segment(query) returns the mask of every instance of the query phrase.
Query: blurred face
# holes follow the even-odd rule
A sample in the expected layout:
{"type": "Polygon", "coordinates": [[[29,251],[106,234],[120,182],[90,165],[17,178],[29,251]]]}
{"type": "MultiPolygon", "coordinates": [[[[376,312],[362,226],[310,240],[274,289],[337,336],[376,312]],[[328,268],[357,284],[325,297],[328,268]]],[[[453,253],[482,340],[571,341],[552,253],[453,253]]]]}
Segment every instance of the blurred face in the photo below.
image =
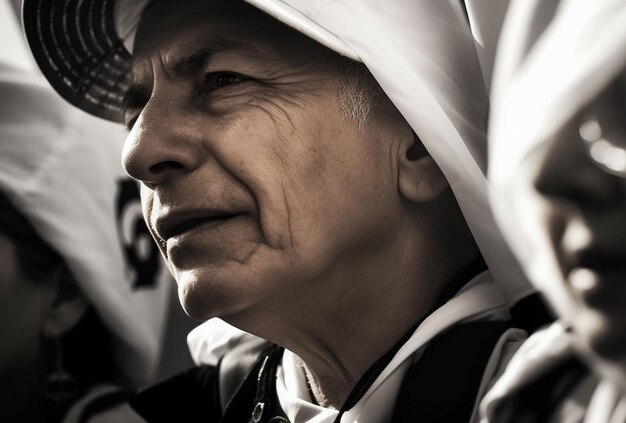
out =
{"type": "Polygon", "coordinates": [[[509,194],[514,210],[529,210],[531,215],[519,215],[519,221],[528,226],[518,229],[527,233],[531,243],[526,247],[534,250],[535,264],[534,279],[564,319],[570,322],[583,347],[620,364],[626,364],[626,177],[626,74],[625,72],[556,134],[526,158],[516,175],[509,194]]]}
{"type": "Polygon", "coordinates": [[[31,281],[23,272],[17,257],[16,246],[10,239],[0,232],[0,291],[0,343],[2,347],[2,353],[0,357],[0,375],[3,381],[0,391],[0,414],[9,413],[16,404],[5,404],[4,401],[16,402],[23,394],[22,390],[31,389],[26,392],[30,395],[34,393],[33,385],[38,381],[41,328],[44,313],[47,309],[48,304],[53,295],[54,285],[46,280],[31,281]]]}
{"type": "Polygon", "coordinates": [[[252,8],[238,2],[202,0],[181,7],[172,1],[159,1],[144,16],[137,35],[133,68],[133,85],[127,97],[127,119],[130,129],[122,159],[129,174],[143,182],[142,199],[145,217],[177,281],[183,306],[190,315],[202,320],[214,316],[222,317],[261,307],[289,307],[295,299],[324,294],[322,282],[337,274],[363,271],[363,265],[381,250],[392,233],[401,208],[390,143],[402,120],[384,104],[362,132],[344,116],[338,97],[341,87],[341,69],[333,53],[252,8]]]}

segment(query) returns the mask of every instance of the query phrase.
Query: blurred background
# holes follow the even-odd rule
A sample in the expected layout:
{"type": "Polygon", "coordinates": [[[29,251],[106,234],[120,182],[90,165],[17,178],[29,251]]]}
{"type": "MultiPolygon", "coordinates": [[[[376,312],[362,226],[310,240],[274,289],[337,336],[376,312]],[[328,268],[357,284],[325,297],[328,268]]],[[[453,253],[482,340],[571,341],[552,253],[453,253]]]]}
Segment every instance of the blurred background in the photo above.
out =
{"type": "MultiPolygon", "coordinates": [[[[176,285],[173,279],[169,278],[171,293],[167,301],[167,311],[164,326],[161,355],[157,373],[156,380],[163,379],[191,366],[192,362],[187,349],[186,337],[189,331],[198,324],[185,315],[178,301],[176,293],[176,285]]],[[[1,0],[0,5],[0,61],[21,69],[29,73],[40,73],[31,57],[22,34],[20,12],[21,0],[1,0]]],[[[111,125],[110,135],[117,138],[121,137],[118,125],[108,123],[81,112],[86,126],[92,121],[97,121],[97,127],[99,129],[111,125]]]]}

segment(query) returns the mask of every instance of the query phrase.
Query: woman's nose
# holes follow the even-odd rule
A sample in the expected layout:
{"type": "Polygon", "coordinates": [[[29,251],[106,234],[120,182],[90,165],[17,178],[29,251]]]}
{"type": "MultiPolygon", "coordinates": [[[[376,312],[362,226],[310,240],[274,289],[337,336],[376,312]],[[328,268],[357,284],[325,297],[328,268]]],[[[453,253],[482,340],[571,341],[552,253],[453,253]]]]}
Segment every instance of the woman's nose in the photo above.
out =
{"type": "Polygon", "coordinates": [[[176,103],[166,100],[162,103],[158,97],[153,95],[142,111],[125,142],[122,157],[123,165],[127,173],[132,177],[142,182],[150,188],[163,184],[176,177],[192,170],[198,166],[201,159],[198,153],[198,145],[193,136],[192,123],[184,111],[176,111],[176,103]]]}
{"type": "Polygon", "coordinates": [[[593,162],[586,148],[578,139],[578,125],[573,121],[553,137],[544,156],[540,161],[534,183],[535,187],[542,195],[570,203],[582,209],[594,209],[613,206],[616,202],[624,201],[624,179],[606,172],[593,162]]]}

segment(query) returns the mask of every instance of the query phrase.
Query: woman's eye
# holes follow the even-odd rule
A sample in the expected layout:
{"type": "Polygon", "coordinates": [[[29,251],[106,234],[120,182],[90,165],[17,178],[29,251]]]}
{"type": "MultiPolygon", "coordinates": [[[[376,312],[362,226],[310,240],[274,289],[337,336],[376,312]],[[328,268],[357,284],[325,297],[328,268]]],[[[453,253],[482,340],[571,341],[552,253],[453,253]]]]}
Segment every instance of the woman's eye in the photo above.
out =
{"type": "Polygon", "coordinates": [[[132,131],[134,125],[138,119],[140,114],[141,110],[131,110],[125,109],[124,112],[124,120],[126,128],[128,132],[132,131]]]}
{"type": "Polygon", "coordinates": [[[125,118],[125,125],[128,132],[132,131],[133,128],[138,118],[138,115],[130,118],[125,118]]]}
{"type": "Polygon", "coordinates": [[[245,80],[242,76],[231,73],[219,72],[221,73],[211,73],[207,74],[205,81],[205,90],[209,92],[231,85],[241,82],[245,80]]]}

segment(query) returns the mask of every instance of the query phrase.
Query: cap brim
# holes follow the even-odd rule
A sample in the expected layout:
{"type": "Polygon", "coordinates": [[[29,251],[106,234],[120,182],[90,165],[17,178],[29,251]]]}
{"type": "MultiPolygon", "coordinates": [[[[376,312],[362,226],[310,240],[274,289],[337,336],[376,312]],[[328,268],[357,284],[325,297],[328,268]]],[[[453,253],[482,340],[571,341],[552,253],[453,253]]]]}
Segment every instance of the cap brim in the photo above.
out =
{"type": "MultiPolygon", "coordinates": [[[[130,85],[131,53],[116,31],[116,0],[87,1],[83,0],[25,0],[23,7],[23,21],[25,33],[33,55],[46,78],[59,94],[73,105],[93,115],[116,122],[123,122],[123,98],[130,85]]],[[[358,55],[341,40],[284,2],[276,0],[244,0],[249,4],[340,54],[355,60],[360,60],[358,55]]]]}
{"type": "Polygon", "coordinates": [[[70,103],[91,114],[109,120],[119,122],[123,121],[123,98],[130,81],[130,55],[116,33],[113,16],[115,0],[86,1],[78,0],[52,1],[48,0],[33,0],[23,2],[23,20],[25,33],[33,55],[42,72],[56,91],[70,103]]]}

